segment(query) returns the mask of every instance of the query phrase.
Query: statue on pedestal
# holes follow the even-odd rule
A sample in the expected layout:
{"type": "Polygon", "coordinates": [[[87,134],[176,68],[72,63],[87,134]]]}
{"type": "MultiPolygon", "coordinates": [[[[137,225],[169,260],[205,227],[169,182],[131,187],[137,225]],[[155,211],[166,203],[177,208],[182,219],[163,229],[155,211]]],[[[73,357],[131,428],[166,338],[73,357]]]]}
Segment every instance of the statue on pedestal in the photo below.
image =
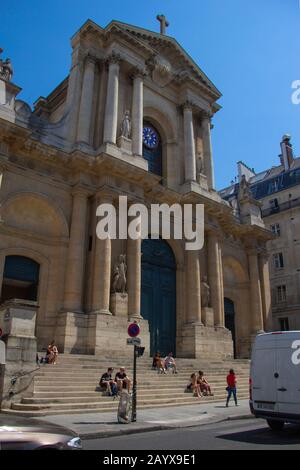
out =
{"type": "Polygon", "coordinates": [[[122,121],[121,128],[121,137],[123,137],[127,139],[130,139],[131,135],[131,127],[130,112],[127,110],[126,110],[122,121]]]}
{"type": "Polygon", "coordinates": [[[203,174],[204,167],[203,158],[202,154],[201,153],[197,153],[196,158],[196,179],[199,184],[200,182],[200,175],[203,174]]]}
{"type": "Polygon", "coordinates": [[[127,269],[126,260],[126,255],[125,255],[120,254],[118,260],[115,264],[113,273],[112,284],[112,292],[115,293],[119,292],[120,293],[125,293],[126,291],[126,281],[127,283],[126,276],[127,269]]]}
{"type": "Polygon", "coordinates": [[[250,189],[250,185],[248,181],[246,179],[245,175],[242,175],[240,183],[239,192],[238,197],[239,195],[239,199],[245,199],[249,198],[253,199],[253,197],[252,193],[250,189]]]}
{"type": "MultiPolygon", "coordinates": [[[[1,58],[0,61],[0,78],[5,80],[7,81],[11,81],[13,74],[13,70],[11,62],[9,58],[7,58],[4,62],[1,58]]],[[[3,51],[0,47],[0,55],[3,51]]]]}
{"type": "Polygon", "coordinates": [[[207,278],[208,277],[204,276],[201,283],[201,306],[205,308],[206,307],[211,307],[210,300],[210,286],[208,285],[207,278]]]}

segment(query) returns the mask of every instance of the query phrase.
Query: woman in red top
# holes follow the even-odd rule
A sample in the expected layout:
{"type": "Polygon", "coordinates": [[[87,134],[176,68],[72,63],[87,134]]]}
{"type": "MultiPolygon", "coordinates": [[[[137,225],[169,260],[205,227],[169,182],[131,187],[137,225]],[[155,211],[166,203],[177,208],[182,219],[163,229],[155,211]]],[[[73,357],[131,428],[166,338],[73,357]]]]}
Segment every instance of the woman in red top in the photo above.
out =
{"type": "Polygon", "coordinates": [[[226,407],[228,407],[229,401],[231,397],[232,393],[234,398],[235,404],[237,406],[236,387],[236,377],[233,369],[230,369],[229,374],[227,377],[227,387],[226,389],[228,393],[226,404],[226,407]]]}

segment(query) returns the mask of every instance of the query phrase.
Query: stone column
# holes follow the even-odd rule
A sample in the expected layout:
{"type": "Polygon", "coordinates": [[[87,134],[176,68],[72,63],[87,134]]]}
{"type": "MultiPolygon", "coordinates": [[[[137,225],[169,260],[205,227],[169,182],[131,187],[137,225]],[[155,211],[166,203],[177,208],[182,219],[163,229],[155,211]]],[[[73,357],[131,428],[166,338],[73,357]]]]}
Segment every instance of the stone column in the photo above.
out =
{"type": "Polygon", "coordinates": [[[184,105],[184,146],[185,150],[184,154],[185,164],[185,181],[187,182],[196,180],[196,169],[195,146],[194,130],[193,123],[193,119],[192,104],[187,101],[184,105]]]}
{"type": "Polygon", "coordinates": [[[80,104],[80,99],[82,83],[83,65],[83,52],[78,44],[75,45],[71,44],[74,48],[72,55],[72,64],[68,82],[66,102],[66,112],[67,116],[66,121],[64,128],[64,132],[66,139],[72,143],[76,142],[77,134],[77,128],[80,104]]]}
{"type": "Polygon", "coordinates": [[[66,267],[65,287],[64,296],[64,310],[72,312],[82,312],[82,299],[85,253],[86,248],[85,244],[88,198],[89,193],[85,190],[81,188],[76,188],[73,192],[73,204],[69,246],[68,251],[68,255],[66,267]]]}
{"type": "Polygon", "coordinates": [[[141,319],[141,276],[141,243],[142,241],[140,237],[136,240],[133,240],[128,237],[127,244],[127,280],[128,302],[128,316],[129,320],[134,319],[141,319]]]}
{"type": "Polygon", "coordinates": [[[249,251],[248,256],[249,269],[250,279],[250,285],[251,307],[251,312],[252,320],[251,324],[252,328],[252,333],[256,334],[263,331],[263,312],[262,307],[261,286],[260,282],[257,251],[254,249],[249,251]]]}
{"type": "Polygon", "coordinates": [[[134,74],[133,80],[133,89],[132,112],[132,144],[133,154],[142,156],[143,152],[143,76],[142,72],[139,71],[134,74]]]}
{"type": "MultiPolygon", "coordinates": [[[[94,264],[93,284],[92,301],[92,313],[111,315],[109,308],[110,304],[111,269],[111,240],[109,237],[104,240],[100,240],[96,234],[95,239],[94,264]]],[[[104,197],[101,194],[96,196],[97,200],[97,208],[100,203],[112,203],[112,198],[104,197]]]]}
{"type": "Polygon", "coordinates": [[[199,324],[202,325],[201,304],[201,283],[200,262],[199,251],[197,250],[186,251],[187,262],[186,265],[186,277],[187,309],[187,313],[186,317],[187,323],[199,324]]]}
{"type": "Polygon", "coordinates": [[[90,145],[90,135],[91,121],[93,109],[94,82],[95,78],[95,60],[92,56],[87,56],[85,62],[82,90],[81,96],[78,125],[77,141],[90,145]]]}
{"type": "Polygon", "coordinates": [[[211,304],[214,311],[214,323],[216,327],[225,327],[224,322],[223,313],[224,309],[223,304],[224,300],[223,295],[223,285],[222,270],[220,264],[220,247],[218,237],[215,233],[208,233],[208,273],[209,283],[211,294],[211,304]]]}
{"type": "Polygon", "coordinates": [[[221,293],[220,292],[221,300],[221,326],[225,327],[225,315],[224,296],[224,283],[223,268],[222,249],[221,243],[219,243],[219,259],[220,275],[221,293]]]}
{"type": "Polygon", "coordinates": [[[109,67],[108,78],[107,91],[105,112],[104,133],[104,143],[111,143],[116,144],[117,132],[118,110],[119,83],[119,68],[120,56],[114,53],[108,58],[109,67]]]}
{"type": "Polygon", "coordinates": [[[269,267],[269,259],[267,253],[261,253],[259,256],[259,264],[260,272],[262,301],[263,315],[264,331],[272,331],[272,317],[271,294],[270,280],[269,267]]]}
{"type": "Polygon", "coordinates": [[[204,155],[204,169],[207,179],[209,189],[213,189],[215,185],[214,178],[214,174],[213,157],[212,153],[211,134],[211,117],[207,114],[203,114],[201,127],[202,129],[203,151],[204,155]]]}

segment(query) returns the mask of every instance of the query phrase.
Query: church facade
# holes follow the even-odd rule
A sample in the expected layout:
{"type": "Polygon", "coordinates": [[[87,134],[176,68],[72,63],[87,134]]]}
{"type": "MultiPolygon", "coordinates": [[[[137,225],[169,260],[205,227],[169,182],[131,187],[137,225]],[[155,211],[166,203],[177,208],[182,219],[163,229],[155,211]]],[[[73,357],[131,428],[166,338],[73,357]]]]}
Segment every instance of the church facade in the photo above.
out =
{"type": "Polygon", "coordinates": [[[12,75],[0,75],[0,162],[1,180],[0,269],[1,304],[20,299],[37,303],[36,335],[40,351],[54,338],[60,351],[105,356],[131,354],[131,346],[126,345],[128,323],[135,320],[140,324],[142,344],[151,355],[158,349],[166,355],[170,350],[178,357],[211,358],[248,357],[253,339],[258,332],[268,329],[271,307],[267,247],[270,234],[262,222],[259,203],[252,198],[247,188],[242,188],[239,197],[241,209],[238,216],[230,205],[219,196],[214,187],[214,173],[211,139],[211,119],[219,109],[220,92],[177,42],[172,37],[115,21],[104,28],[88,20],[72,38],[72,62],[69,75],[48,97],[36,100],[33,112],[28,104],[16,98],[21,89],[12,82],[12,75]],[[148,207],[152,204],[205,204],[205,241],[202,250],[185,251],[185,240],[141,239],[100,240],[96,235],[96,210],[100,203],[111,203],[118,209],[119,196],[127,196],[128,204],[141,203],[148,207]]]}

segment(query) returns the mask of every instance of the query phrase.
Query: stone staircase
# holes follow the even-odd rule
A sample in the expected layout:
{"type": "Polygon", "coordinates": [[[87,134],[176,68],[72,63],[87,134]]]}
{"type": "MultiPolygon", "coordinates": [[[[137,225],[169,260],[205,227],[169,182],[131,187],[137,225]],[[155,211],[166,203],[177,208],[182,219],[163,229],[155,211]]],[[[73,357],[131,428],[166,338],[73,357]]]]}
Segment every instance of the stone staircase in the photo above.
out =
{"type": "MultiPolygon", "coordinates": [[[[41,365],[40,369],[35,376],[33,397],[23,398],[20,403],[14,403],[9,411],[10,413],[29,416],[41,416],[53,414],[61,414],[116,411],[119,400],[104,395],[98,388],[99,378],[108,366],[115,367],[114,374],[118,371],[120,365],[126,367],[128,375],[132,378],[132,358],[112,359],[98,358],[91,356],[61,354],[57,365],[41,365]]],[[[138,409],[193,404],[210,402],[225,401],[226,397],[226,376],[230,368],[234,368],[238,381],[238,399],[247,399],[249,395],[249,361],[245,360],[225,361],[205,361],[190,359],[177,359],[178,375],[169,372],[164,376],[151,369],[152,359],[144,357],[137,359],[137,403],[138,409]],[[202,369],[211,386],[214,396],[199,399],[184,391],[190,375],[202,369]]]]}

